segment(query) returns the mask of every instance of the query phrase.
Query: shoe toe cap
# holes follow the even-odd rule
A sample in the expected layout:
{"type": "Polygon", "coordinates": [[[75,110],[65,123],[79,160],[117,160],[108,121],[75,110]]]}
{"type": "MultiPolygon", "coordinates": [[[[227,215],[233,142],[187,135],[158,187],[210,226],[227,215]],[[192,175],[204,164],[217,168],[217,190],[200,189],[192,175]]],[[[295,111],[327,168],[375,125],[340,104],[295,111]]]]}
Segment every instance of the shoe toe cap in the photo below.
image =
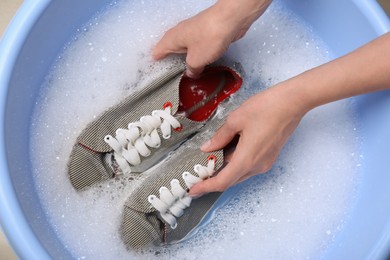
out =
{"type": "Polygon", "coordinates": [[[155,246],[163,244],[164,232],[164,224],[158,219],[154,213],[145,213],[134,210],[132,208],[125,206],[123,214],[122,221],[120,228],[121,237],[124,243],[129,250],[139,250],[151,246],[155,246]]]}
{"type": "Polygon", "coordinates": [[[103,159],[104,154],[93,151],[77,143],[73,148],[68,165],[68,172],[71,183],[76,190],[81,190],[85,188],[108,179],[113,176],[113,172],[112,172],[104,166],[103,159]]]}

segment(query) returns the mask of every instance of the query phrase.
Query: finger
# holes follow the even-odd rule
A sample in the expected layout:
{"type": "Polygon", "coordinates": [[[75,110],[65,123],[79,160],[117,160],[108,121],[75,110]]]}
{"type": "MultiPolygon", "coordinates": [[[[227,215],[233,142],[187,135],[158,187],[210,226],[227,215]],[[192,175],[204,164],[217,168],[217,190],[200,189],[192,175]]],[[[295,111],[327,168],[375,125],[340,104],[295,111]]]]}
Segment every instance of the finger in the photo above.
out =
{"type": "Polygon", "coordinates": [[[251,171],[249,172],[245,175],[238,179],[235,184],[237,184],[243,182],[256,175],[260,174],[260,172],[255,171],[251,171]]]}
{"type": "Polygon", "coordinates": [[[231,186],[237,181],[238,177],[236,173],[240,170],[234,163],[230,163],[216,176],[205,180],[200,182],[196,184],[190,189],[189,194],[192,197],[198,197],[206,193],[218,191],[223,191],[231,186]]]}
{"type": "Polygon", "coordinates": [[[198,79],[199,78],[201,73],[203,72],[204,68],[205,67],[195,68],[191,67],[187,62],[186,74],[189,78],[196,79],[198,79]]]}
{"type": "Polygon", "coordinates": [[[177,36],[175,28],[174,28],[165,33],[165,34],[162,38],[157,44],[154,48],[152,52],[152,56],[154,60],[160,60],[171,54],[175,53],[176,54],[186,53],[187,49],[184,44],[181,43],[181,39],[177,36]]]}
{"type": "MultiPolygon", "coordinates": [[[[187,76],[194,79],[199,78],[200,74],[203,72],[204,68],[207,64],[208,63],[201,59],[205,56],[205,53],[198,53],[200,52],[196,50],[198,49],[189,48],[188,51],[186,59],[187,68],[186,73],[187,76]]],[[[201,48],[198,45],[197,48],[201,48]]]]}
{"type": "Polygon", "coordinates": [[[201,146],[201,150],[205,152],[209,152],[221,149],[225,147],[226,145],[230,143],[237,134],[238,131],[235,130],[230,127],[226,123],[222,125],[222,126],[213,136],[211,139],[206,142],[201,146]]]}
{"type": "MultiPolygon", "coordinates": [[[[271,171],[272,165],[273,163],[265,163],[261,164],[256,167],[255,167],[246,174],[239,178],[235,184],[237,184],[245,181],[250,178],[254,176],[268,172],[270,169],[271,171]]],[[[265,158],[264,157],[264,161],[266,161],[269,159],[265,158]]]]}
{"type": "Polygon", "coordinates": [[[192,44],[189,44],[188,48],[186,61],[187,65],[187,76],[192,78],[196,78],[200,76],[206,66],[214,62],[226,51],[228,46],[221,46],[217,43],[214,43],[215,46],[208,45],[203,42],[197,42],[192,44]]]}
{"type": "Polygon", "coordinates": [[[216,176],[198,183],[193,186],[190,190],[190,196],[198,197],[206,193],[218,191],[223,191],[235,184],[242,176],[247,174],[250,170],[250,166],[246,158],[247,157],[246,150],[241,149],[246,145],[242,143],[244,142],[239,142],[237,146],[237,150],[234,155],[229,164],[219,172],[216,176]]]}

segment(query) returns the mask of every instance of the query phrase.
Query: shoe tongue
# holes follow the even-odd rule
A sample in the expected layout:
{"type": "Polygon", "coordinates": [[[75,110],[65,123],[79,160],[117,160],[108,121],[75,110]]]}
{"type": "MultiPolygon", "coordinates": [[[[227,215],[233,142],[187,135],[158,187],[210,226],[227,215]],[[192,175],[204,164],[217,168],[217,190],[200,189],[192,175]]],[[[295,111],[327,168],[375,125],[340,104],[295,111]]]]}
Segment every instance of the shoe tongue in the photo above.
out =
{"type": "Polygon", "coordinates": [[[122,174],[122,170],[121,169],[116,161],[114,156],[113,153],[106,153],[103,158],[103,162],[106,168],[110,169],[113,173],[114,176],[120,175],[122,174]]]}

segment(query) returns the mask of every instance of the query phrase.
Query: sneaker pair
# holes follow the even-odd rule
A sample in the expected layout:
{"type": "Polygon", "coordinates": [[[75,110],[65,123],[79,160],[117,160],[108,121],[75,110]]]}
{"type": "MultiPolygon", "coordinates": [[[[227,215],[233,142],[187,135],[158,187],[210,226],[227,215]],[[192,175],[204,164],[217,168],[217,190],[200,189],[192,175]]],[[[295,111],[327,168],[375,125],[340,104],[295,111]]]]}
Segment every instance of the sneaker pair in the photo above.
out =
{"type": "Polygon", "coordinates": [[[195,183],[212,176],[224,163],[222,150],[208,155],[198,150],[206,135],[201,131],[212,132],[222,125],[223,119],[213,116],[219,104],[227,99],[241,87],[242,79],[234,69],[223,66],[212,66],[207,68],[199,79],[190,79],[184,75],[184,65],[163,75],[117,105],[109,109],[84,129],[73,148],[68,166],[69,178],[74,188],[79,191],[120,175],[132,176],[141,174],[164,159],[170,151],[177,150],[174,155],[164,162],[161,167],[152,169],[148,176],[126,201],[121,226],[121,236],[128,249],[140,249],[150,245],[159,245],[183,239],[193,228],[197,226],[219,197],[219,193],[209,194],[193,201],[188,195],[188,191],[195,183]]]}

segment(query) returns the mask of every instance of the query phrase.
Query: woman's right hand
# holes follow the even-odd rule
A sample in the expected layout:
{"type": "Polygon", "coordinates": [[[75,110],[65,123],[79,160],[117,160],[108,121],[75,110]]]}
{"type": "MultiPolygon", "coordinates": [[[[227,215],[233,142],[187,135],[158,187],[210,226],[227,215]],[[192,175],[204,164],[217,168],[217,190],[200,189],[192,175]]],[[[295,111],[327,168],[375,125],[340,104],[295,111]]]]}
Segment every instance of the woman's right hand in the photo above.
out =
{"type": "Polygon", "coordinates": [[[271,2],[271,0],[219,0],[216,4],[201,12],[195,16],[181,22],[177,25],[166,32],[162,39],[158,42],[153,51],[153,59],[158,60],[162,59],[171,54],[186,53],[187,75],[192,78],[198,77],[203,70],[205,66],[214,62],[223,55],[231,43],[243,37],[253,22],[264,12],[271,2]]]}

